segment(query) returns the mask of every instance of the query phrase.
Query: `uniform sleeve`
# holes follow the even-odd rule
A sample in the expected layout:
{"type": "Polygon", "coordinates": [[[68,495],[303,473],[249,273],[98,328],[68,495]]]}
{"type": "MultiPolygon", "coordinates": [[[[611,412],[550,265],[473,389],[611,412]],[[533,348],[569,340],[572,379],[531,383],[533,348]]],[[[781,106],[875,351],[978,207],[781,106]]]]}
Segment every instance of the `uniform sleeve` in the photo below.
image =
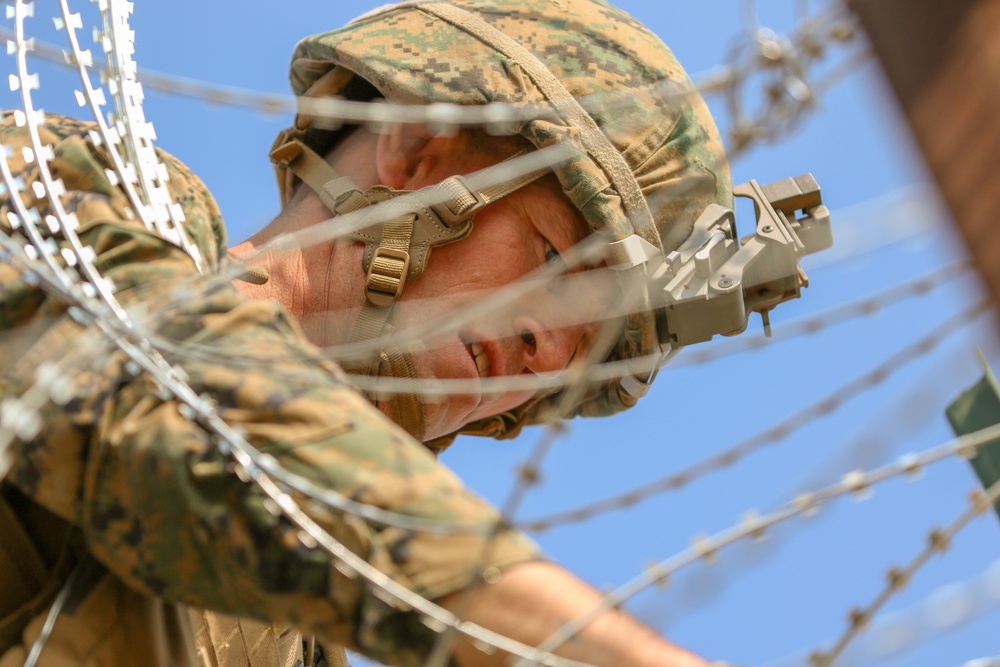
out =
{"type": "MultiPolygon", "coordinates": [[[[435,637],[416,613],[391,607],[376,588],[309,541],[221,451],[220,439],[125,355],[50,307],[45,312],[51,325],[21,361],[22,375],[42,358],[64,363],[70,398],[63,406],[46,406],[42,432],[19,451],[7,481],[80,528],[90,552],[131,587],[172,601],[239,615],[290,623],[390,664],[421,665],[435,637]]],[[[494,509],[465,489],[433,456],[344,383],[337,369],[303,338],[285,312],[273,303],[247,301],[220,275],[199,276],[186,252],[146,231],[139,223],[119,218],[102,193],[71,193],[83,240],[95,249],[102,274],[112,279],[143,335],[157,343],[195,392],[212,400],[220,416],[253,446],[314,486],[399,515],[472,528],[456,532],[423,531],[368,521],[293,493],[298,505],[332,537],[380,571],[425,598],[435,599],[481,580],[483,571],[537,558],[537,549],[519,533],[507,530],[491,535],[498,518],[494,509]]]]}

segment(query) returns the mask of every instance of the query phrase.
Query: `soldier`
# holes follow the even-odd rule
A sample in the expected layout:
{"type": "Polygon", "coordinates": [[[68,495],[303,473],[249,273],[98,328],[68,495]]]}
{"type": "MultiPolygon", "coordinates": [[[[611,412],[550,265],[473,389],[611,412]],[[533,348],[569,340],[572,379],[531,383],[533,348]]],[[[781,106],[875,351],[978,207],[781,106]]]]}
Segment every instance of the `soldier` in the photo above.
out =
{"type": "MultiPolygon", "coordinates": [[[[708,110],[667,48],[630,16],[597,0],[454,0],[389,6],[298,44],[289,74],[295,94],[312,101],[334,96],[375,103],[511,103],[526,111],[511,137],[469,128],[453,134],[418,124],[385,124],[380,132],[331,126],[306,106],[271,151],[285,208],[267,228],[227,253],[219,212],[202,184],[172,157],[162,154],[193,251],[152,233],[136,220],[126,194],[106,176],[110,161],[85,124],[49,117],[40,137],[55,151],[47,167],[34,158],[26,130],[6,115],[2,137],[14,175],[35,183],[45,167],[66,184],[62,203],[118,298],[199,396],[207,396],[222,419],[299,480],[387,513],[383,522],[318,504],[306,489],[291,495],[325,533],[392,579],[479,625],[532,646],[599,602],[599,594],[541,556],[523,535],[497,526],[497,513],[464,489],[433,457],[460,432],[509,438],[527,424],[568,416],[609,414],[631,407],[644,392],[646,375],[597,383],[580,396],[558,391],[467,392],[432,402],[409,390],[357,394],[340,370],[375,378],[467,379],[473,382],[563,370],[576,358],[624,360],[661,353],[655,315],[649,309],[608,315],[609,304],[641,298],[645,259],[678,246],[708,203],[732,204],[728,167],[708,110]],[[604,268],[573,269],[560,289],[539,289],[413,346],[396,342],[406,331],[475,305],[503,286],[556,262],[591,234],[601,235],[604,268]],[[276,241],[316,229],[332,216],[360,222],[347,238],[276,250],[276,241]],[[566,151],[552,167],[509,176],[497,169],[553,145],[566,151]],[[417,191],[422,203],[365,218],[366,209],[417,191]],[[398,516],[464,528],[448,531],[414,529],[392,523],[398,516]],[[319,347],[370,350],[343,356],[338,367],[319,347]],[[483,172],[495,186],[452,177],[483,172]]],[[[345,560],[311,544],[226,455],[220,434],[117,350],[83,345],[93,329],[11,263],[0,265],[5,398],[30,388],[43,361],[57,361],[67,376],[66,400],[45,405],[39,433],[16,443],[0,501],[0,571],[10,573],[0,585],[0,667],[36,660],[54,665],[290,665],[313,657],[289,626],[392,665],[423,665],[438,636],[418,614],[343,565],[345,560]]],[[[596,665],[703,665],[620,611],[601,614],[557,654],[596,665]]],[[[16,237],[14,196],[44,217],[58,212],[43,193],[15,188],[4,200],[3,232],[16,237]]],[[[486,653],[462,638],[453,654],[459,665],[505,664],[505,652],[486,653]]]]}

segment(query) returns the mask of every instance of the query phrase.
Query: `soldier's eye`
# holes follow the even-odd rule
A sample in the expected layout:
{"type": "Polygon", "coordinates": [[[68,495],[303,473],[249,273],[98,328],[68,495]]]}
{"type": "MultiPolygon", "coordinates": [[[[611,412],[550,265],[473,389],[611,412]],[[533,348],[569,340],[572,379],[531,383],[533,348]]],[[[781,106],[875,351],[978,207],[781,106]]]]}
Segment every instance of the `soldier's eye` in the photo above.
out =
{"type": "Polygon", "coordinates": [[[555,261],[560,258],[560,254],[558,250],[547,240],[545,242],[545,258],[546,262],[551,263],[555,261]]]}

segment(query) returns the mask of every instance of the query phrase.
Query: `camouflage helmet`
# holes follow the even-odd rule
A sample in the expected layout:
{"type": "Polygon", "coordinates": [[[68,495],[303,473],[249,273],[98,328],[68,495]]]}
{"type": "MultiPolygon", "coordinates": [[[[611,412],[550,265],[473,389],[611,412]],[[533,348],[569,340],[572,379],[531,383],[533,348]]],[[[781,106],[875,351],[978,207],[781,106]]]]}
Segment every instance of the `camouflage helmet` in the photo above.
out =
{"type": "MultiPolygon", "coordinates": [[[[376,9],[342,28],[305,38],[297,45],[291,61],[290,81],[296,96],[372,97],[356,91],[372,89],[390,103],[479,105],[500,102],[521,106],[551,105],[558,114],[520,122],[517,131],[538,149],[559,143],[573,148],[573,156],[553,168],[566,194],[583,215],[592,230],[607,230],[615,241],[642,239],[666,254],[687,239],[699,214],[712,202],[731,208],[732,188],[725,152],[707,106],[667,46],[634,18],[601,0],[451,0],[405,2],[376,9]],[[620,103],[598,106],[587,101],[610,98],[620,103]]],[[[605,416],[632,407],[646,388],[643,377],[609,380],[590,390],[576,408],[574,415],[605,416]]],[[[653,311],[628,314],[621,336],[607,359],[613,362],[662,353],[653,311]]],[[[524,424],[538,423],[556,397],[539,396],[515,410],[467,425],[461,432],[497,437],[514,436],[524,424]]],[[[305,137],[313,118],[302,112],[274,143],[305,137]]],[[[290,198],[295,178],[278,164],[276,168],[283,200],[290,198]]]]}

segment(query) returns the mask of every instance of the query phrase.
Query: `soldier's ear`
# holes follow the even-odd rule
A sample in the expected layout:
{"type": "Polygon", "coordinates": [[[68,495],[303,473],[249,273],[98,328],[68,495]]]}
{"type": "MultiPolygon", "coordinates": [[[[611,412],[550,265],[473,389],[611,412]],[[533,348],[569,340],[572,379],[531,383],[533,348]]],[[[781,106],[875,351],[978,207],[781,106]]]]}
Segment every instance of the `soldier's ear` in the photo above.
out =
{"type": "Polygon", "coordinates": [[[432,136],[424,125],[399,123],[386,126],[379,136],[376,149],[376,166],[379,183],[400,190],[414,190],[435,183],[452,173],[447,173],[447,165],[461,158],[459,136],[432,136]]]}

